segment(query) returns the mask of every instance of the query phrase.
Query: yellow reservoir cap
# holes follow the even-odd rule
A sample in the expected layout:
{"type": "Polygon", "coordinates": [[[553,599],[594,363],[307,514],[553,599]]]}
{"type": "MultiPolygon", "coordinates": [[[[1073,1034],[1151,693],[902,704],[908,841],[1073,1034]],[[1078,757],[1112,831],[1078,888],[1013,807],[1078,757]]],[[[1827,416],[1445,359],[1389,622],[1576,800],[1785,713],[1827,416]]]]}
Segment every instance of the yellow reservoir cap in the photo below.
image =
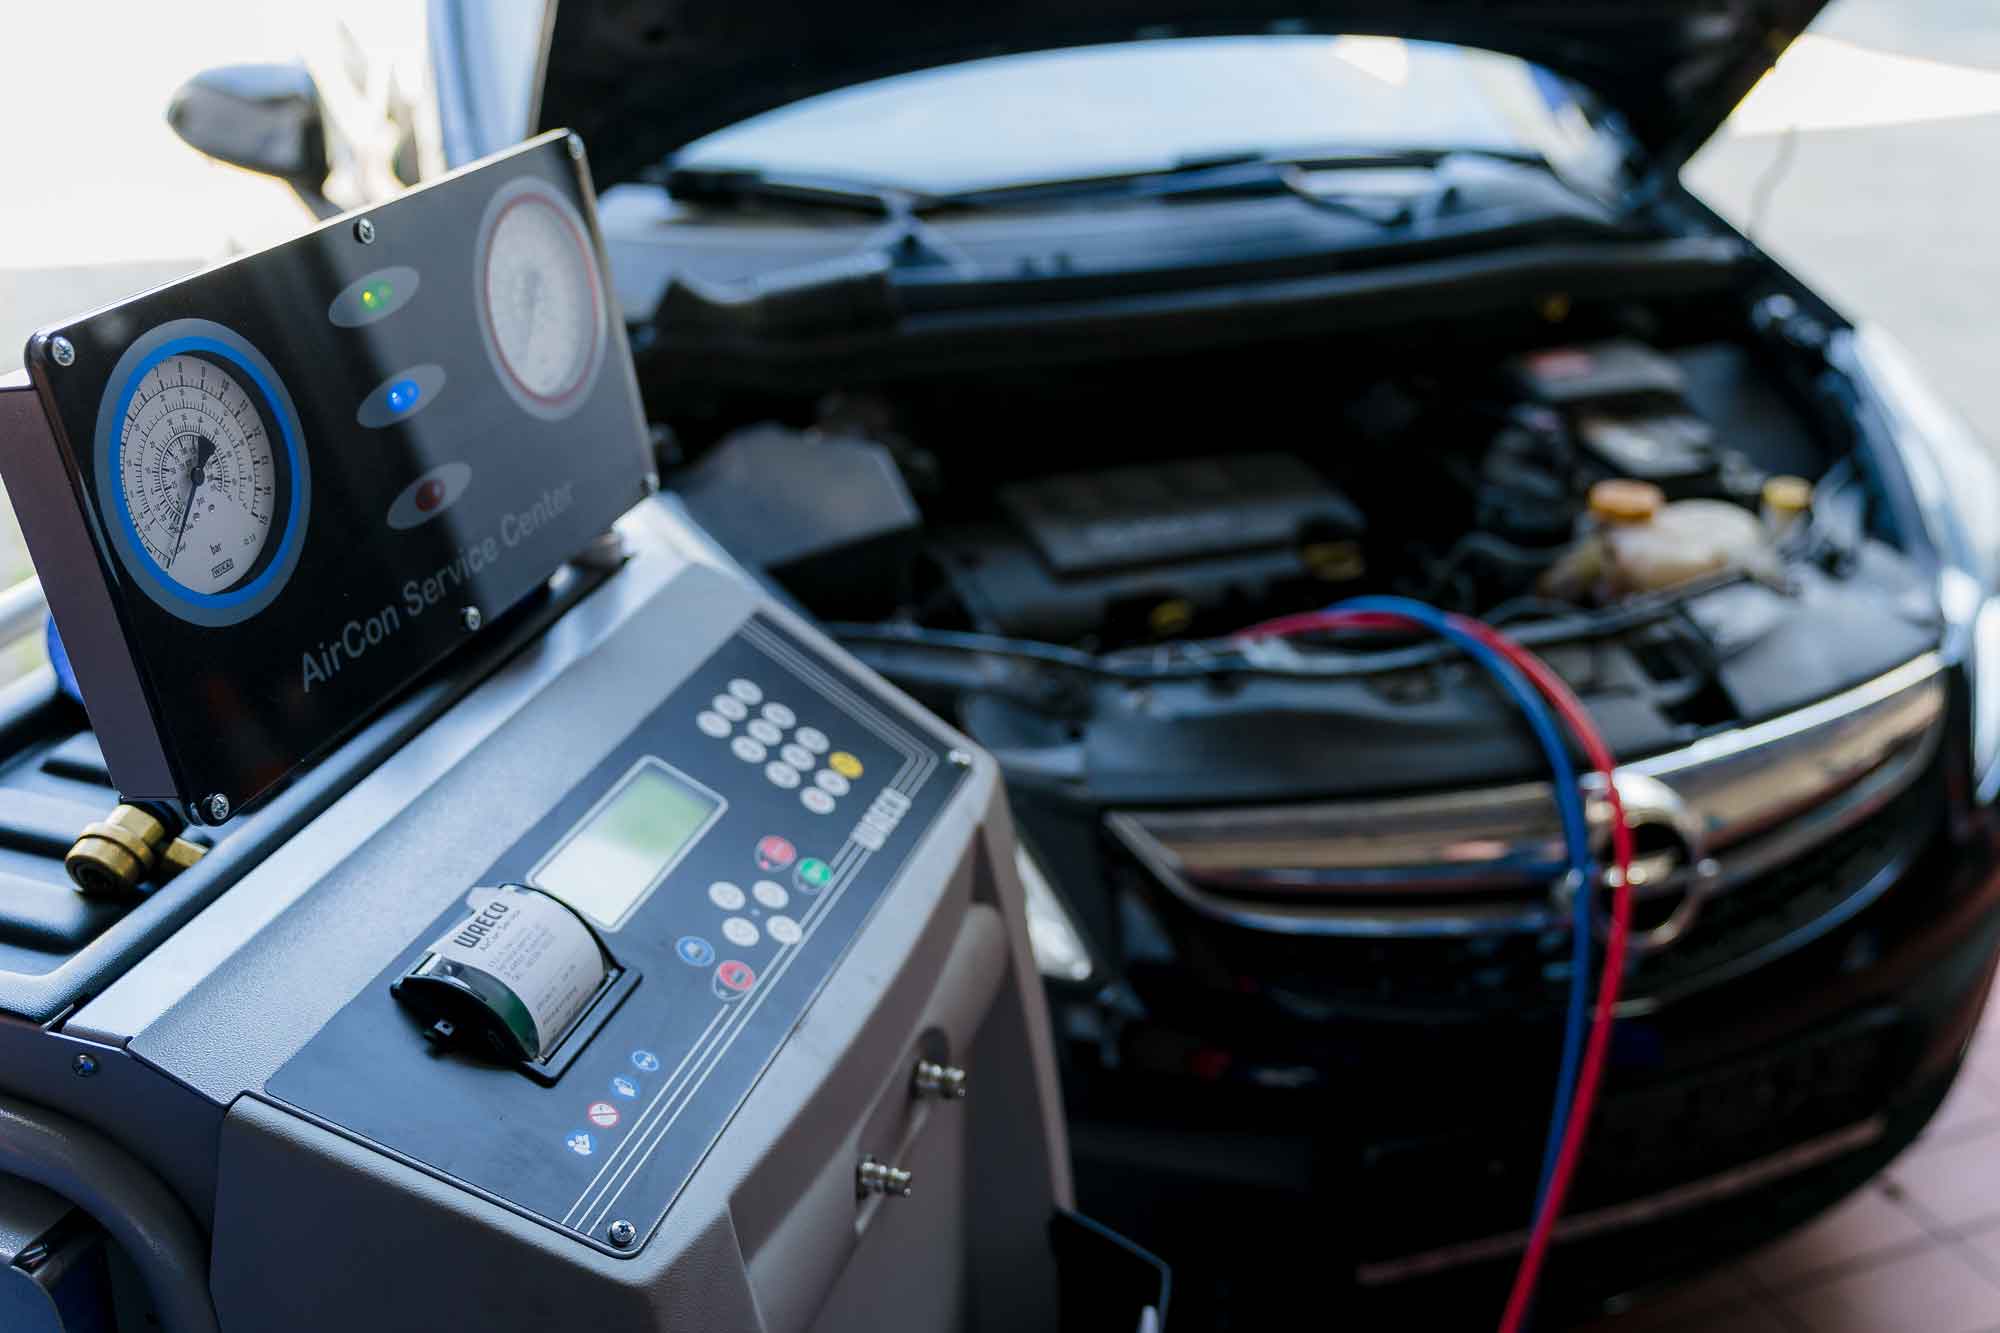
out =
{"type": "Polygon", "coordinates": [[[1778,475],[1767,479],[1762,486],[1761,497],[1763,505],[1776,513],[1790,515],[1801,513],[1810,507],[1814,492],[1812,483],[1798,476],[1778,475]]]}
{"type": "Polygon", "coordinates": [[[1596,483],[1590,488],[1588,499],[1591,515],[1602,522],[1612,524],[1628,524],[1648,522],[1658,515],[1665,503],[1665,493],[1655,484],[1629,479],[1613,479],[1596,483]]]}

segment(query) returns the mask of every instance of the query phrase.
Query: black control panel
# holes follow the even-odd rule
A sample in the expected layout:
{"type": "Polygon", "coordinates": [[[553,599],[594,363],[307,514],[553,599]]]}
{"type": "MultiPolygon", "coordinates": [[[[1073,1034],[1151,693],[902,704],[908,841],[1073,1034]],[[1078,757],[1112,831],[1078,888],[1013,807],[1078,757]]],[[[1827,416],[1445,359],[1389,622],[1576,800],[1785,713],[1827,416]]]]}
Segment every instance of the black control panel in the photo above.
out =
{"type": "Polygon", "coordinates": [[[248,805],[377,711],[394,693],[531,592],[648,492],[651,463],[635,378],[606,270],[580,141],[554,133],[366,211],[35,335],[25,355],[51,431],[0,451],[8,485],[114,779],[125,798],[171,800],[197,822],[215,823],[248,805]]]}
{"type": "Polygon", "coordinates": [[[761,615],[750,620],[534,827],[518,839],[467,892],[267,1083],[267,1093],[328,1126],[618,1254],[642,1246],[814,998],[965,773],[946,741],[892,709],[761,615]],[[391,989],[468,919],[499,885],[525,885],[561,900],[592,926],[614,964],[638,979],[590,1019],[588,1039],[551,1080],[427,1040],[423,1023],[396,1001],[391,989]]]}

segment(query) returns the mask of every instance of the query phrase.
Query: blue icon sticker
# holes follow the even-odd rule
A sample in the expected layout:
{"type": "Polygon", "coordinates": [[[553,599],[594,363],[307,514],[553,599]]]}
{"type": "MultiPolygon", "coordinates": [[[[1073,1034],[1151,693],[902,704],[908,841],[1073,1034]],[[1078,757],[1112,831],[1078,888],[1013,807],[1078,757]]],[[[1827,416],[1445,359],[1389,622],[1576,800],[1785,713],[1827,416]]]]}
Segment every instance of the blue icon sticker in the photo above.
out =
{"type": "Polygon", "coordinates": [[[645,1050],[635,1050],[631,1056],[631,1063],[642,1072],[655,1072],[661,1067],[658,1057],[652,1052],[645,1050]]]}
{"type": "Polygon", "coordinates": [[[579,1131],[572,1134],[565,1141],[567,1149],[578,1156],[588,1157],[593,1155],[594,1147],[592,1139],[588,1133],[579,1131]]]}
{"type": "Polygon", "coordinates": [[[677,940],[676,949],[679,957],[685,962],[693,966],[705,968],[714,962],[715,954],[712,945],[702,937],[687,935],[677,940]]]}
{"type": "Polygon", "coordinates": [[[635,1081],[627,1077],[620,1075],[613,1078],[611,1082],[611,1087],[615,1094],[621,1097],[631,1099],[638,1097],[640,1089],[635,1081]]]}

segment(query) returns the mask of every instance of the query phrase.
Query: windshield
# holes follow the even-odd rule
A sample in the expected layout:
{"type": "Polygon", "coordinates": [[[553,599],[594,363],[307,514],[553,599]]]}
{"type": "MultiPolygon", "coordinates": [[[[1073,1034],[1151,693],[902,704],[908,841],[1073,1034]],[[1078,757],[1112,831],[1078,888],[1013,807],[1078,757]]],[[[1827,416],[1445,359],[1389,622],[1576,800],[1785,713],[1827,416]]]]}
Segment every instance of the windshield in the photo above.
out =
{"type": "Polygon", "coordinates": [[[1377,36],[1165,39],[987,59],[861,85],[766,113],[691,144],[675,161],[688,166],[753,166],[767,171],[863,178],[932,192],[1159,169],[1193,157],[1331,147],[1464,148],[1537,153],[1577,180],[1606,185],[1622,155],[1576,84],[1517,58],[1461,47],[1377,36]]]}

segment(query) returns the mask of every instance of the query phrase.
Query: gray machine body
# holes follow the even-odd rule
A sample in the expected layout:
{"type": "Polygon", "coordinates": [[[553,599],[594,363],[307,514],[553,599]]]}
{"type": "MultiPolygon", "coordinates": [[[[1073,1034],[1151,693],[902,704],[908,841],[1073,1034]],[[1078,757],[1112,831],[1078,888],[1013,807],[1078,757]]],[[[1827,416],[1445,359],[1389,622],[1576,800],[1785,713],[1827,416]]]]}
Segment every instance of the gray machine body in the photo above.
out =
{"type": "MultiPolygon", "coordinates": [[[[51,1024],[0,1024],[0,1091],[93,1125],[171,1189],[213,1243],[206,1282],[222,1330],[637,1330],[1040,1329],[1056,1323],[1056,1281],[1046,1228],[1071,1199],[1046,1012],[1029,949],[1008,815],[993,762],[958,737],[958,782],[650,1234],[620,1254],[271,1095],[271,1080],[473,885],[503,847],[549,812],[754,614],[778,625],[872,705],[940,735],[939,724],[741,577],[657,501],[621,521],[630,559],[530,644],[370,772],[93,998],[51,1024]],[[964,1101],[918,1099],[910,1078],[918,1058],[946,1059],[970,1072],[964,1101]],[[870,1156],[914,1173],[909,1198],[858,1195],[856,1166],[870,1156]],[[97,1062],[91,1078],[75,1077],[77,1054],[97,1062]]],[[[470,1141],[508,1129],[467,1116],[470,1141]]]]}

